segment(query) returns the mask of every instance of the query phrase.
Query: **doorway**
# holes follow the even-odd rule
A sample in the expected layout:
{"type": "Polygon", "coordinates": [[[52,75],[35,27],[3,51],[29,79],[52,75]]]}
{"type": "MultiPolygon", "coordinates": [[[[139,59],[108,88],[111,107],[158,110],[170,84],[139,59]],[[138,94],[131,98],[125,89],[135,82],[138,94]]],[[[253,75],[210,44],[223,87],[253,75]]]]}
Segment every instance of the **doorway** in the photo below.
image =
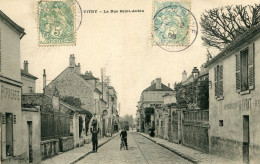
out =
{"type": "Polygon", "coordinates": [[[11,113],[6,113],[6,156],[9,157],[7,156],[12,156],[13,154],[13,114],[11,113]]]}
{"type": "Polygon", "coordinates": [[[249,162],[249,146],[250,140],[249,125],[249,117],[248,115],[244,115],[243,118],[243,149],[242,147],[243,151],[242,149],[243,153],[243,162],[248,164],[249,162]]]}
{"type": "Polygon", "coordinates": [[[32,142],[32,121],[27,121],[28,133],[28,142],[29,156],[29,163],[33,163],[33,157],[32,142]]]}

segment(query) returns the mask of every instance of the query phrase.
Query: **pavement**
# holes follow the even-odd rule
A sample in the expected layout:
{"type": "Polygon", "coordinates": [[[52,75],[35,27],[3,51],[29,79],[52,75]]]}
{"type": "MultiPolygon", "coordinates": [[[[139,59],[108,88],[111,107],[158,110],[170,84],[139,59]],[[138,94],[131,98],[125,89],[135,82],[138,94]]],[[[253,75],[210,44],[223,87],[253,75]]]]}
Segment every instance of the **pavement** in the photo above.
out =
{"type": "Polygon", "coordinates": [[[154,142],[163,147],[171,151],[185,159],[193,163],[198,163],[202,164],[206,163],[215,164],[236,163],[235,161],[231,161],[231,160],[220,157],[215,155],[204,153],[202,152],[189,147],[183,146],[182,145],[170,142],[164,139],[159,138],[155,137],[152,137],[147,134],[142,133],[138,132],[138,134],[139,134],[154,142]]]}
{"type": "MultiPolygon", "coordinates": [[[[69,151],[61,153],[61,154],[55,156],[42,161],[41,160],[41,164],[73,164],[87,156],[88,154],[92,153],[92,142],[88,143],[90,144],[86,144],[80,147],[75,148],[69,151]]],[[[99,148],[114,138],[120,134],[118,133],[115,134],[114,133],[112,137],[105,137],[98,140],[98,148],[99,148]]]]}

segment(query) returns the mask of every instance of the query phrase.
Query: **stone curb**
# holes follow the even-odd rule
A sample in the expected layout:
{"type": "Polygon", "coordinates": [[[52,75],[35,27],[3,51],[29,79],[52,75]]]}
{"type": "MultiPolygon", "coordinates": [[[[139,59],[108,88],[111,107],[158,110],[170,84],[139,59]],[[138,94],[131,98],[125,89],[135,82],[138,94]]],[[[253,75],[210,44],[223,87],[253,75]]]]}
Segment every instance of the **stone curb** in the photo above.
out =
{"type": "Polygon", "coordinates": [[[179,156],[193,163],[198,164],[200,161],[197,160],[192,157],[191,157],[176,150],[170,147],[160,143],[156,141],[151,138],[146,136],[139,132],[137,133],[140,135],[141,135],[146,138],[159,145],[165,148],[166,149],[167,149],[179,156]]]}
{"type": "MultiPolygon", "coordinates": [[[[77,162],[81,160],[91,153],[93,152],[91,151],[90,151],[85,154],[81,156],[77,159],[70,163],[71,164],[75,164],[77,162]]],[[[108,142],[113,139],[120,134],[118,132],[117,134],[113,134],[113,136],[109,139],[102,143],[98,145],[98,149],[99,148],[108,142]]]]}

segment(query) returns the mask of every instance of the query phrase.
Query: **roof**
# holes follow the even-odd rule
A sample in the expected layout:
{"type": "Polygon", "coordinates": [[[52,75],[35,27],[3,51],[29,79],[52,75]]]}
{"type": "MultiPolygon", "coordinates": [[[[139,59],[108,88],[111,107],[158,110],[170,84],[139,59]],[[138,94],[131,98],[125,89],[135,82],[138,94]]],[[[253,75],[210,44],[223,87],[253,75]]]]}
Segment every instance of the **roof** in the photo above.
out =
{"type": "Polygon", "coordinates": [[[1,20],[3,20],[7,23],[12,27],[13,27],[13,28],[16,32],[20,33],[21,36],[19,37],[21,37],[27,33],[24,32],[24,28],[23,28],[18,25],[13,21],[6,15],[0,10],[0,16],[1,20]]]}
{"type": "Polygon", "coordinates": [[[82,74],[80,75],[83,79],[88,80],[96,80],[98,79],[91,74],[84,75],[82,74]]]}
{"type": "Polygon", "coordinates": [[[38,79],[36,76],[34,76],[31,74],[27,72],[22,69],[21,70],[21,75],[35,80],[38,79]]]}
{"type": "MultiPolygon", "coordinates": [[[[68,67],[65,69],[57,76],[47,85],[42,89],[45,89],[46,88],[51,84],[60,76],[66,71],[68,70],[72,71],[73,69],[73,67],[68,67]]],[[[84,81],[89,85],[91,85],[85,80],[84,79],[81,75],[79,75],[78,74],[74,72],[77,76],[78,76],[80,77],[78,78],[83,78],[84,81]]]]}
{"type": "Polygon", "coordinates": [[[102,92],[97,88],[96,88],[93,90],[100,94],[102,94],[102,92]]]}
{"type": "Polygon", "coordinates": [[[238,37],[231,43],[224,48],[221,52],[212,59],[205,64],[205,67],[208,67],[217,61],[221,58],[228,55],[227,53],[237,48],[243,44],[243,43],[248,42],[248,40],[253,38],[257,36],[260,32],[260,23],[256,24],[258,25],[253,26],[245,32],[238,37]]]}
{"type": "Polygon", "coordinates": [[[198,75],[200,76],[198,78],[205,76],[206,76],[210,73],[207,71],[205,72],[204,72],[198,75]]]}
{"type": "Polygon", "coordinates": [[[144,90],[143,92],[148,91],[172,91],[174,90],[168,87],[162,83],[161,84],[161,89],[156,89],[156,83],[153,84],[149,87],[144,90]]]}

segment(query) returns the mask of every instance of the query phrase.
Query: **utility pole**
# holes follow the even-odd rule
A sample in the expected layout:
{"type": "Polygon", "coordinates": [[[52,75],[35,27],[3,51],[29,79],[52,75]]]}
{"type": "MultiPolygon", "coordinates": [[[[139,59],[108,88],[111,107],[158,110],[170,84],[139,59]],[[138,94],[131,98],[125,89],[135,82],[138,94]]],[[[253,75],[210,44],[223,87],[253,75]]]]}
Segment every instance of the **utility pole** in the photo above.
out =
{"type": "Polygon", "coordinates": [[[118,105],[118,112],[120,116],[120,102],[118,105]]]}
{"type": "Polygon", "coordinates": [[[104,77],[103,79],[104,75],[104,71],[102,67],[101,70],[101,76],[102,90],[102,100],[103,98],[104,94],[103,96],[104,86],[104,77]]]}

